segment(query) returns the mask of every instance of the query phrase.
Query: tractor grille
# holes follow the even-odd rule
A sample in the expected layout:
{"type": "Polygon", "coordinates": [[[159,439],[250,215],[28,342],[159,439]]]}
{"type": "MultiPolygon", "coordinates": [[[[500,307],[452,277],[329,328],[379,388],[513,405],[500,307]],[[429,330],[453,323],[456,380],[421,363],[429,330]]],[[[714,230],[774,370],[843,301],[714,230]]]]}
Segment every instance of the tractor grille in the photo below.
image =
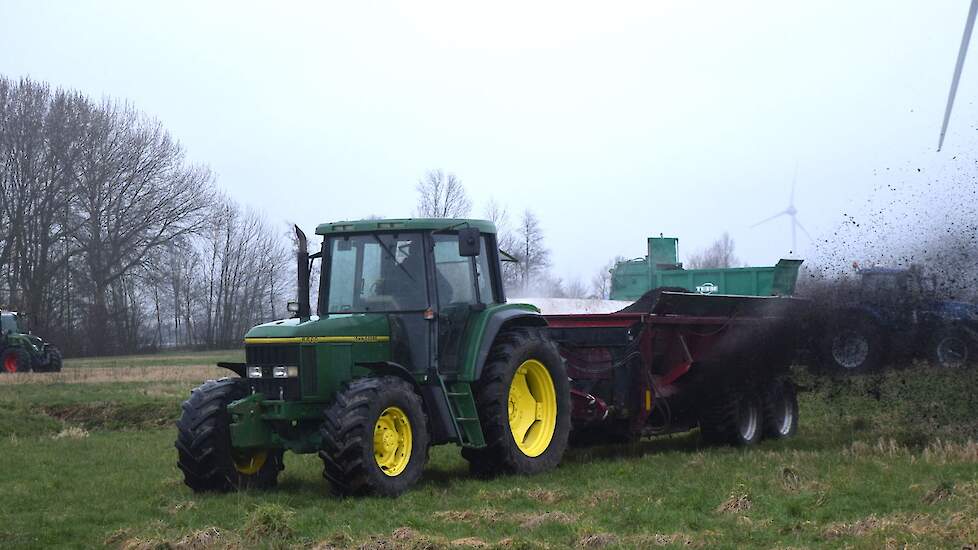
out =
{"type": "Polygon", "coordinates": [[[301,353],[302,359],[299,371],[303,396],[312,396],[318,394],[318,370],[316,346],[303,346],[301,353]]]}
{"type": "Polygon", "coordinates": [[[267,365],[276,366],[281,365],[290,366],[299,364],[299,345],[250,345],[246,347],[246,362],[250,365],[267,365]]]}
{"type": "Polygon", "coordinates": [[[254,345],[246,347],[246,362],[248,366],[257,365],[262,367],[263,375],[261,379],[249,378],[248,382],[252,392],[262,394],[267,400],[297,400],[301,399],[299,378],[276,379],[272,377],[272,369],[276,366],[299,366],[299,345],[254,345]]]}

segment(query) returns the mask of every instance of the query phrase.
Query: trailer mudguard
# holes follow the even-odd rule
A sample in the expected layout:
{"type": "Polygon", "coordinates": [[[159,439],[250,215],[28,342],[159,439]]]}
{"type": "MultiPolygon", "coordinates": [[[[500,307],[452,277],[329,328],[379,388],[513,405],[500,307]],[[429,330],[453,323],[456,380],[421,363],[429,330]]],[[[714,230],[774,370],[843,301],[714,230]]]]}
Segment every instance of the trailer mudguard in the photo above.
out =
{"type": "Polygon", "coordinates": [[[506,327],[520,326],[539,327],[546,327],[547,323],[543,316],[537,311],[520,307],[500,309],[489,312],[490,317],[486,322],[476,354],[473,375],[473,381],[479,379],[491,349],[499,332],[506,327]]]}

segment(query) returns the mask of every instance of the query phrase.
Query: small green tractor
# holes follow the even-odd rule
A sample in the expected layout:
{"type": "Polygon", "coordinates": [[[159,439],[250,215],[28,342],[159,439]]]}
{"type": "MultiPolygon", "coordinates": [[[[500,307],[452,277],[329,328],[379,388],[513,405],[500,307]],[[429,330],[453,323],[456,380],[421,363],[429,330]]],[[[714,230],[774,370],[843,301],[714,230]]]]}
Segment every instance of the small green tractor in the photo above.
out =
{"type": "Polygon", "coordinates": [[[21,321],[17,312],[9,311],[0,311],[0,373],[34,372],[56,372],[61,370],[62,364],[62,356],[60,350],[56,347],[23,329],[21,321]]]}
{"type": "Polygon", "coordinates": [[[298,301],[288,304],[295,317],[255,326],[244,336],[246,363],[220,363],[239,376],[204,383],[183,403],[176,446],[186,485],[199,492],[273,487],[283,466],[283,452],[318,453],[324,464],[324,476],[338,494],[400,495],[420,479],[431,444],[458,443],[474,474],[487,475],[503,472],[530,474],[556,467],[566,449],[572,422],[569,380],[556,344],[546,335],[546,322],[534,306],[505,303],[494,224],[479,220],[405,219],[327,223],[316,228],[323,240],[319,251],[308,255],[305,235],[298,228],[298,301]],[[310,274],[318,268],[318,315],[313,315],[309,295],[310,274]]]}

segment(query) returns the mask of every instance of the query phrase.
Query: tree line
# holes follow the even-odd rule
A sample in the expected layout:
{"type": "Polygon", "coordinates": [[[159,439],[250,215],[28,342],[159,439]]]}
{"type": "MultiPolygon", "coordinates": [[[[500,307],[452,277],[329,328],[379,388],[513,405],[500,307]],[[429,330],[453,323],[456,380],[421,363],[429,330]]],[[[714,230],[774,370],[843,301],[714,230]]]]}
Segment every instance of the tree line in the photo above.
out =
{"type": "MultiPolygon", "coordinates": [[[[208,166],[190,163],[182,146],[159,123],[127,103],[106,99],[97,102],[75,91],[54,88],[28,78],[15,81],[0,76],[0,307],[21,311],[33,331],[62,348],[68,356],[125,353],[171,347],[219,347],[239,345],[242,334],[253,325],[286,316],[284,304],[294,296],[294,239],[284,224],[270,222],[262,213],[242,206],[220,191],[208,166]]],[[[512,216],[505,204],[490,199],[480,216],[497,224],[499,245],[514,261],[504,261],[501,272],[508,295],[606,299],[610,285],[609,269],[622,258],[613,259],[586,282],[578,278],[565,281],[554,273],[541,222],[530,208],[512,216]]],[[[471,216],[473,205],[461,180],[453,174],[432,169],[417,182],[418,201],[414,216],[447,218],[471,216]]],[[[732,242],[725,242],[722,253],[732,256],[732,242]]]]}
{"type": "Polygon", "coordinates": [[[183,148],[158,122],[126,103],[107,99],[97,102],[75,91],[56,89],[28,78],[15,81],[0,77],[0,306],[23,312],[31,329],[72,355],[120,353],[174,345],[211,347],[236,344],[245,327],[281,313],[281,305],[292,290],[288,286],[289,246],[279,230],[258,213],[247,210],[219,192],[209,168],[188,162],[183,148]]]}

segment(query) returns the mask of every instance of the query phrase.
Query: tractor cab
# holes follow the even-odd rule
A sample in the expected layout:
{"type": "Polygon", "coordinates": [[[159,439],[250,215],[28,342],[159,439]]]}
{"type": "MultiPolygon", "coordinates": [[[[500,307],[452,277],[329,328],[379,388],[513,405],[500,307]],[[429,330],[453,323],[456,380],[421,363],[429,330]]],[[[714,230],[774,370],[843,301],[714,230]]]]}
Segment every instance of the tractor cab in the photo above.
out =
{"type": "Polygon", "coordinates": [[[0,334],[4,335],[11,334],[19,334],[22,332],[20,326],[17,313],[10,311],[0,312],[0,334]]]}
{"type": "Polygon", "coordinates": [[[933,278],[926,278],[921,267],[913,264],[910,268],[893,268],[877,267],[861,269],[858,271],[860,278],[859,282],[862,299],[868,303],[876,304],[893,308],[900,308],[910,310],[924,310],[933,309],[937,300],[935,282],[933,278]]]}
{"type": "MultiPolygon", "coordinates": [[[[389,321],[394,361],[414,372],[422,372],[436,365],[441,372],[458,372],[462,335],[471,317],[491,305],[505,302],[499,274],[494,228],[488,222],[431,220],[391,220],[383,222],[363,222],[319,225],[316,232],[324,237],[320,252],[312,257],[320,259],[318,311],[320,319],[341,318],[352,316],[383,316],[389,321]]],[[[305,296],[300,296],[296,314],[301,318],[305,296]]]]}

